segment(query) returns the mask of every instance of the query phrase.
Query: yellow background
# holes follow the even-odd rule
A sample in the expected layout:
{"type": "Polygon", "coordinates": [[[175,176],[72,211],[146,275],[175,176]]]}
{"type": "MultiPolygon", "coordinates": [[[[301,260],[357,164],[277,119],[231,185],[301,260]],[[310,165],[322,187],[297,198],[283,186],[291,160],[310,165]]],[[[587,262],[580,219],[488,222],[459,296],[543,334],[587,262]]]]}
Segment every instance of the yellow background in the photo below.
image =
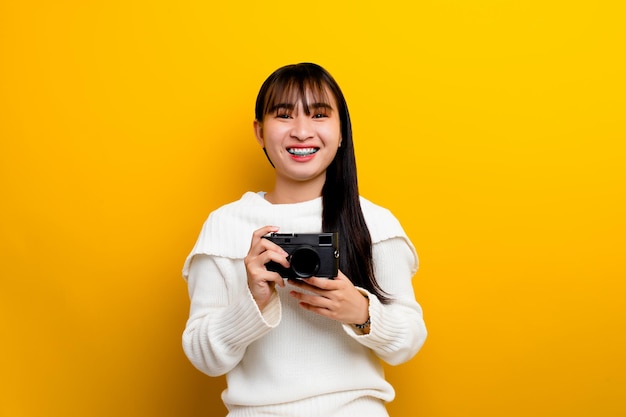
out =
{"type": "Polygon", "coordinates": [[[0,0],[0,416],[224,416],[219,394],[225,381],[202,375],[188,363],[179,345],[189,303],[180,270],[207,213],[247,191],[269,188],[271,171],[252,135],[253,102],[260,84],[273,69],[288,63],[313,60],[329,69],[345,91],[353,119],[362,195],[391,209],[405,226],[421,257],[421,269],[413,282],[431,334],[422,351],[409,363],[386,370],[399,395],[389,408],[392,417],[535,416],[626,416],[626,209],[626,158],[625,10],[623,1],[504,1],[492,0],[276,2],[0,0]]]}

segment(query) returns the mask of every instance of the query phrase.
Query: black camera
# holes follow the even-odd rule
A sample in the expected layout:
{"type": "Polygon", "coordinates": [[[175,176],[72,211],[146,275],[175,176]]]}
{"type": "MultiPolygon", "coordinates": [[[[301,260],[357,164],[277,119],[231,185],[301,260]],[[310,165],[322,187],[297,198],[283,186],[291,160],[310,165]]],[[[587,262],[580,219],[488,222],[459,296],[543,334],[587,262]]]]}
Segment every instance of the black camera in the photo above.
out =
{"type": "Polygon", "coordinates": [[[338,272],[339,255],[338,242],[338,232],[332,233],[307,234],[301,233],[274,233],[263,237],[281,246],[288,254],[288,259],[290,267],[286,268],[275,262],[271,261],[266,264],[267,270],[277,272],[284,278],[308,278],[313,276],[320,277],[333,278],[337,276],[338,272]]]}

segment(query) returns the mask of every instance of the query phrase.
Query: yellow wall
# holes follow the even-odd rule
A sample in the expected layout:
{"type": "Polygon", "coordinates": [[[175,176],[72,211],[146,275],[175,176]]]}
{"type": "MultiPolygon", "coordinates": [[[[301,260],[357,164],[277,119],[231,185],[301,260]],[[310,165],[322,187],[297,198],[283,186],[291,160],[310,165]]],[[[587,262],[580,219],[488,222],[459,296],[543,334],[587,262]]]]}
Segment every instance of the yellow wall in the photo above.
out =
{"type": "Polygon", "coordinates": [[[299,61],[315,61],[330,69],[344,89],[353,117],[362,194],[394,210],[418,248],[423,266],[413,282],[430,330],[429,340],[414,361],[387,370],[399,396],[389,407],[392,417],[529,416],[626,416],[626,293],[625,45],[624,1],[383,1],[266,3],[186,1],[0,1],[0,416],[223,416],[219,394],[224,382],[201,375],[186,360],[179,344],[189,305],[180,269],[208,212],[248,190],[266,189],[272,175],[252,135],[253,102],[259,85],[276,66],[299,61]]]}

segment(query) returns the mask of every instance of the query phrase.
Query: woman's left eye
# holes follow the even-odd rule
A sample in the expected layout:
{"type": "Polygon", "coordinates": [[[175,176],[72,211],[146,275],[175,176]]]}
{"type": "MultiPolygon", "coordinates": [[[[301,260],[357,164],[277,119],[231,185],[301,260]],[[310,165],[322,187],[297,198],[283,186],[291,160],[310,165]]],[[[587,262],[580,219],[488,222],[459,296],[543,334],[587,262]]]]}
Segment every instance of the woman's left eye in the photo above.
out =
{"type": "Polygon", "coordinates": [[[324,113],[315,113],[313,116],[313,118],[324,118],[328,116],[324,113]]]}

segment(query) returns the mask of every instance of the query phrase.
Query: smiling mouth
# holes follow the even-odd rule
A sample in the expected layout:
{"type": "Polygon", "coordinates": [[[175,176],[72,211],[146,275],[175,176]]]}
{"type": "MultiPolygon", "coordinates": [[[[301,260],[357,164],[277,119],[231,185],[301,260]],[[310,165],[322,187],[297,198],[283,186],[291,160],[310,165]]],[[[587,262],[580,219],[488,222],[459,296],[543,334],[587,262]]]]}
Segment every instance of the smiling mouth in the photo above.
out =
{"type": "Polygon", "coordinates": [[[315,154],[319,149],[320,148],[316,148],[313,147],[309,148],[288,148],[287,151],[291,154],[297,156],[307,156],[315,154]]]}

